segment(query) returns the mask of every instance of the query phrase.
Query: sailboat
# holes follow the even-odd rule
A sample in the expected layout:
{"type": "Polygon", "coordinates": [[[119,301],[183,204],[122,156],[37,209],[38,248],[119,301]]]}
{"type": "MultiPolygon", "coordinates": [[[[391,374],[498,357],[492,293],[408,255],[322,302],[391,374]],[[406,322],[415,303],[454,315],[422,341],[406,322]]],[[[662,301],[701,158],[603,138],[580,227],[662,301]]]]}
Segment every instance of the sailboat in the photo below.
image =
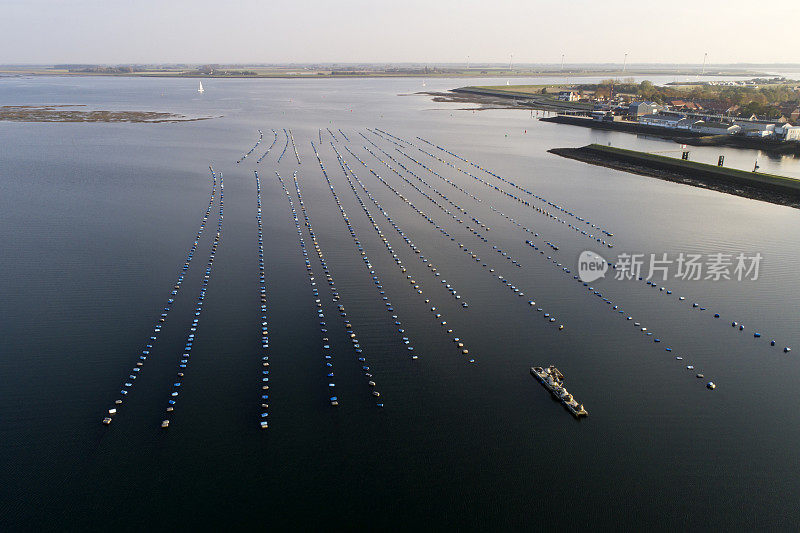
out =
{"type": "Polygon", "coordinates": [[[202,81],[200,81],[199,84],[199,88],[197,90],[198,93],[204,93],[204,89],[202,83],[202,81]]]}
{"type": "Polygon", "coordinates": [[[423,80],[422,85],[424,87],[426,87],[426,82],[427,81],[423,80]]]}

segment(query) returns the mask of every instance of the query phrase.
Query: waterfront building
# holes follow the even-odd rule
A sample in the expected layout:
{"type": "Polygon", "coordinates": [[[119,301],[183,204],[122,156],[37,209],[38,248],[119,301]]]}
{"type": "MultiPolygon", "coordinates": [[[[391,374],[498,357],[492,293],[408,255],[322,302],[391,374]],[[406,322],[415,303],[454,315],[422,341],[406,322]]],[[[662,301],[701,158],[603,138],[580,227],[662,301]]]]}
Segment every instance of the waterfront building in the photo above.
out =
{"type": "Polygon", "coordinates": [[[693,124],[690,129],[693,131],[706,135],[733,135],[739,133],[742,129],[738,125],[720,122],[708,122],[700,120],[693,124]]]}
{"type": "Polygon", "coordinates": [[[636,101],[631,103],[628,108],[628,114],[632,116],[638,117],[643,115],[654,114],[661,110],[663,107],[653,102],[644,102],[636,101]]]}

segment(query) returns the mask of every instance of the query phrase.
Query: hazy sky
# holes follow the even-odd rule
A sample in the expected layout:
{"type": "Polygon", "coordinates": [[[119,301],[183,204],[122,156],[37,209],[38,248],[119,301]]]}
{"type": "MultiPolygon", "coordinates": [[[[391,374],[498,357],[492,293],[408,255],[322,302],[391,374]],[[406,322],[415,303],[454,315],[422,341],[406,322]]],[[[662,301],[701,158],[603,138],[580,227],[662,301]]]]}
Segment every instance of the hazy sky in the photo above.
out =
{"type": "Polygon", "coordinates": [[[653,62],[701,63],[704,51],[709,53],[709,63],[759,62],[800,62],[799,30],[800,0],[748,1],[697,0],[680,2],[613,0],[392,0],[269,0],[0,0],[0,63],[247,62],[423,62],[427,63],[464,62],[468,55],[472,62],[507,62],[511,53],[515,63],[559,63],[563,52],[567,62],[621,62],[626,51],[630,63],[653,62]]]}

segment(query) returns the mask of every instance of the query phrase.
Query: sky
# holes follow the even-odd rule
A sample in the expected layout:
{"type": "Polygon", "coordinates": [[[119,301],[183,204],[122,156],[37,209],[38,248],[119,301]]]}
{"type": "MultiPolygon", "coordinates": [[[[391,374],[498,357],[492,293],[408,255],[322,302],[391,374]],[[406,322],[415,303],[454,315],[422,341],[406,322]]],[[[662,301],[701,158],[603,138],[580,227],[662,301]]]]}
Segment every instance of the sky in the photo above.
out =
{"type": "Polygon", "coordinates": [[[647,0],[401,0],[156,0],[0,0],[0,64],[104,63],[248,63],[411,62],[428,64],[473,62],[508,63],[513,53],[513,63],[560,63],[562,53],[566,63],[622,63],[627,52],[629,63],[701,63],[706,52],[709,64],[736,63],[800,63],[800,44],[796,21],[800,19],[800,0],[658,2],[647,0]]]}

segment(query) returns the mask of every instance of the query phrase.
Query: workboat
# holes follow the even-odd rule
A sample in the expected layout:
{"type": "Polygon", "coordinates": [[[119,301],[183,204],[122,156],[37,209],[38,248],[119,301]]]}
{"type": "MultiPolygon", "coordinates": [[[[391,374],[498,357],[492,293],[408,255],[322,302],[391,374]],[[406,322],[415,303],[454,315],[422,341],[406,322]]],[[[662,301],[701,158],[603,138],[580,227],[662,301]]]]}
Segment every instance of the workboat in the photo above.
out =
{"type": "Polygon", "coordinates": [[[552,365],[546,368],[540,367],[531,367],[530,372],[543,386],[549,390],[552,396],[565,406],[570,413],[576,418],[588,416],[588,412],[584,409],[583,404],[579,404],[567,390],[563,384],[564,380],[564,376],[556,367],[552,365]]]}

